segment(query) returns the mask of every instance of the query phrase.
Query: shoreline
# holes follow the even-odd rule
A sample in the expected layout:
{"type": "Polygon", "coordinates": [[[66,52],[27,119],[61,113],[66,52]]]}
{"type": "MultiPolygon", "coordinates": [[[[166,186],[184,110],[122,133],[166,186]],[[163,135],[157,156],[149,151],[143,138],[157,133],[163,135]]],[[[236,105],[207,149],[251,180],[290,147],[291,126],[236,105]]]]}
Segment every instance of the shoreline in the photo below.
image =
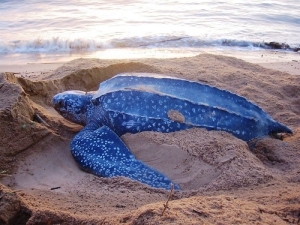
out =
{"type": "Polygon", "coordinates": [[[134,61],[146,59],[152,59],[159,58],[163,59],[174,58],[182,58],[193,57],[200,54],[209,54],[232,57],[243,60],[250,63],[257,64],[265,68],[276,70],[294,75],[300,75],[300,54],[298,53],[273,50],[243,51],[235,49],[228,50],[220,49],[213,49],[209,48],[202,51],[192,52],[194,51],[186,52],[154,52],[148,53],[144,50],[140,51],[114,50],[106,52],[102,54],[97,53],[93,53],[80,55],[80,54],[68,57],[66,56],[56,59],[51,55],[48,62],[47,56],[44,56],[45,59],[24,61],[23,59],[20,61],[15,63],[11,63],[4,61],[0,64],[0,72],[11,72],[20,77],[37,79],[41,78],[42,80],[44,74],[49,74],[65,64],[76,59],[98,59],[107,61],[108,60],[112,61],[125,60],[130,60],[134,61]]]}

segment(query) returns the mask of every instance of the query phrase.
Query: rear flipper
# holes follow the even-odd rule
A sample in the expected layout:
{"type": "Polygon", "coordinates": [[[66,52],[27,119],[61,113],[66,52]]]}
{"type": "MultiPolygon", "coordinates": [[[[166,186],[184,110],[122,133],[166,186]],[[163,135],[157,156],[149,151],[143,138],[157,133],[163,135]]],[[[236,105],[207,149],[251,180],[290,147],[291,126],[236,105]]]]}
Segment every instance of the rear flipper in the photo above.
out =
{"type": "MultiPolygon", "coordinates": [[[[95,130],[89,125],[76,135],[71,144],[71,152],[77,163],[85,170],[93,174],[100,176],[107,177],[124,176],[134,180],[136,180],[152,187],[159,188],[170,189],[172,181],[161,173],[137,160],[122,141],[110,128],[103,126],[95,130]]],[[[181,188],[176,184],[174,184],[174,188],[179,190],[181,188]]]]}

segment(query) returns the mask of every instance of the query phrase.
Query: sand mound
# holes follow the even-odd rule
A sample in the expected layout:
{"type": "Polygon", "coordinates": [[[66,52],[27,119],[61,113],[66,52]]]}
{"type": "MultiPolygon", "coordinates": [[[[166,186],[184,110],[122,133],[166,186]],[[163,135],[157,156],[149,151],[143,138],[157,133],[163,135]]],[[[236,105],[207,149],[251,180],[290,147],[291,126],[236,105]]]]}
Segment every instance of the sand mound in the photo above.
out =
{"type": "Polygon", "coordinates": [[[125,142],[137,158],[156,168],[164,173],[177,183],[178,183],[183,190],[197,190],[201,188],[208,190],[222,189],[226,189],[268,182],[272,177],[268,170],[250,151],[246,143],[225,132],[208,131],[204,129],[191,129],[191,130],[165,134],[152,132],[143,132],[135,135],[127,134],[123,137],[125,142]]]}
{"type": "Polygon", "coordinates": [[[23,218],[17,224],[115,224],[119,223],[132,224],[186,224],[247,223],[255,221],[272,224],[297,223],[300,213],[299,209],[300,199],[299,189],[300,175],[299,167],[300,155],[300,78],[286,73],[270,70],[232,58],[208,55],[201,55],[191,58],[158,60],[152,59],[132,61],[75,60],[61,67],[46,77],[42,77],[38,80],[19,78],[9,73],[0,73],[0,120],[1,139],[0,152],[0,182],[6,186],[0,185],[0,224],[14,224],[17,218],[23,218]],[[60,117],[53,109],[50,104],[51,97],[58,92],[69,89],[77,89],[87,91],[96,90],[100,82],[121,72],[150,72],[161,73],[203,82],[243,95],[263,108],[275,119],[294,129],[294,136],[284,136],[283,141],[271,138],[258,140],[251,151],[246,143],[225,132],[209,131],[197,129],[166,134],[146,132],[133,135],[127,134],[122,137],[137,158],[165,173],[182,187],[183,191],[174,193],[172,201],[164,216],[160,215],[168,194],[166,191],[152,188],[126,178],[118,177],[113,179],[96,177],[80,170],[75,163],[69,151],[70,140],[82,127],[71,123],[60,117]],[[46,122],[42,123],[36,118],[37,114],[46,122]]]}

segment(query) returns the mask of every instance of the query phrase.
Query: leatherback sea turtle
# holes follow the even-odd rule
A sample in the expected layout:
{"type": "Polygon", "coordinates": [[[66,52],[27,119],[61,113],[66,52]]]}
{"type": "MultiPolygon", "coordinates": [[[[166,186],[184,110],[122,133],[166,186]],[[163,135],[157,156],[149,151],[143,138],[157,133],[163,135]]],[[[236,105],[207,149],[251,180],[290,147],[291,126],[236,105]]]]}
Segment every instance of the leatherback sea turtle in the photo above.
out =
{"type": "MultiPolygon", "coordinates": [[[[158,188],[170,189],[171,180],[161,173],[137,160],[119,137],[126,133],[136,133],[144,131],[171,132],[197,127],[205,128],[209,130],[221,130],[226,131],[245,141],[273,133],[293,133],[289,128],[275,121],[263,110],[243,97],[237,95],[225,90],[196,82],[153,74],[128,73],[118,75],[101,83],[98,92],[67,91],[53,96],[53,103],[55,108],[62,116],[71,121],[86,126],[74,138],[71,143],[71,152],[76,161],[82,169],[96,175],[105,177],[124,176],[158,188]]],[[[175,188],[179,189],[179,186],[175,184],[175,188]]]]}

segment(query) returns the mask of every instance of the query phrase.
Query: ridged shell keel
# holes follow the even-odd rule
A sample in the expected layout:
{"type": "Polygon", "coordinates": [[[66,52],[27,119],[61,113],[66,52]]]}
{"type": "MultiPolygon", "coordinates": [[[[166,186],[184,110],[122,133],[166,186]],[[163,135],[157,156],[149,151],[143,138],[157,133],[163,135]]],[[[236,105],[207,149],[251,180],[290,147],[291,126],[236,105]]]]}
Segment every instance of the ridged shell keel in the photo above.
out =
{"type": "Polygon", "coordinates": [[[221,130],[226,131],[243,140],[247,141],[259,136],[263,136],[269,134],[269,128],[273,127],[278,124],[276,121],[272,122],[262,110],[260,113],[255,112],[246,116],[242,114],[238,110],[233,111],[222,108],[201,103],[193,102],[189,100],[177,98],[160,93],[151,93],[143,91],[131,90],[123,90],[105,94],[99,98],[103,108],[109,114],[110,120],[110,127],[120,135],[127,132],[134,133],[145,131],[172,132],[187,129],[193,127],[201,127],[210,130],[221,130]],[[173,111],[174,117],[169,114],[173,111]],[[175,117],[177,113],[178,118],[175,117]]]}

